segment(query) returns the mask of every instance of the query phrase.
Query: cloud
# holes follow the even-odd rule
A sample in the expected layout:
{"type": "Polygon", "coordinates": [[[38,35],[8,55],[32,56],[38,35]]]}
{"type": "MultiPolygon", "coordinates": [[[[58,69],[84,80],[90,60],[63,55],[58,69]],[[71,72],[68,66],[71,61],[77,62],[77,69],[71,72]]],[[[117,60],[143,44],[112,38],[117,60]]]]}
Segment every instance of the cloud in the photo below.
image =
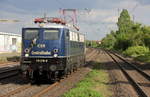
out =
{"type": "Polygon", "coordinates": [[[3,19],[18,19],[22,21],[18,23],[2,23],[6,25],[1,25],[0,27],[1,31],[17,33],[21,33],[21,28],[25,26],[26,25],[32,24],[34,18],[37,17],[42,17],[45,12],[47,13],[47,16],[60,16],[58,12],[59,8],[76,8],[80,11],[78,14],[78,20],[81,30],[81,32],[85,33],[89,33],[87,35],[88,39],[93,39],[95,40],[100,39],[106,35],[109,31],[114,29],[116,31],[117,27],[115,23],[117,22],[117,18],[122,9],[128,9],[130,14],[135,16],[135,20],[145,24],[150,24],[149,19],[150,15],[149,11],[150,7],[150,1],[148,0],[108,0],[110,1],[104,0],[93,0],[95,1],[89,0],[43,0],[45,1],[39,0],[0,0],[0,7],[1,5],[0,12],[0,18],[3,19]],[[85,9],[87,9],[91,10],[89,14],[88,13],[85,9]],[[117,10],[120,9],[119,11],[117,10]]]}
{"type": "Polygon", "coordinates": [[[130,10],[130,9],[134,8],[135,5],[139,3],[138,1],[134,0],[123,0],[123,1],[116,4],[116,7],[120,9],[126,9],[130,10]]]}
{"type": "Polygon", "coordinates": [[[98,22],[103,22],[107,21],[106,18],[110,17],[108,18],[113,17],[117,17],[117,11],[116,11],[113,9],[106,10],[104,9],[94,9],[89,13],[91,14],[86,14],[84,17],[84,15],[79,17],[82,18],[79,20],[86,22],[86,21],[94,23],[98,23],[96,22],[100,23],[98,22]]]}
{"type": "Polygon", "coordinates": [[[138,6],[134,12],[131,14],[134,15],[135,21],[137,21],[143,24],[150,25],[149,19],[150,15],[149,11],[150,7],[150,5],[142,5],[138,6]]]}
{"type": "MultiPolygon", "coordinates": [[[[2,23],[0,22],[1,25],[0,28],[1,29],[0,32],[2,31],[4,32],[17,33],[21,34],[21,31],[22,27],[29,26],[29,25],[33,25],[33,22],[34,18],[39,17],[43,17],[44,12],[42,13],[37,11],[37,12],[32,13],[26,10],[17,8],[18,7],[13,6],[8,4],[9,5],[7,5],[1,9],[0,10],[1,15],[0,13],[0,19],[16,20],[18,20],[21,22],[13,23],[8,23],[10,22],[2,23]]],[[[56,11],[50,11],[52,12],[46,15],[50,16],[51,14],[56,15],[57,15],[56,12],[56,11]]],[[[2,4],[1,2],[0,6],[2,4]]]]}
{"type": "Polygon", "coordinates": [[[104,18],[104,22],[109,23],[117,23],[118,19],[118,16],[111,16],[113,17],[109,17],[105,19],[104,18]]]}
{"type": "Polygon", "coordinates": [[[150,0],[136,0],[142,5],[149,5],[150,4],[150,0]]]}

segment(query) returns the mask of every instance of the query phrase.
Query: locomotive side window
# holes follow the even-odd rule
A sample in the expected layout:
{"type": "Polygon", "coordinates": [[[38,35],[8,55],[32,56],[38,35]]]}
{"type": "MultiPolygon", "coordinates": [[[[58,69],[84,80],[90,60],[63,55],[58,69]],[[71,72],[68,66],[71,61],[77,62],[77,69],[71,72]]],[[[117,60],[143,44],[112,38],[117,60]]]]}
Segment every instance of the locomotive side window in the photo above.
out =
{"type": "Polygon", "coordinates": [[[34,29],[27,29],[26,31],[25,29],[24,39],[29,40],[31,40],[37,37],[38,37],[38,35],[39,31],[34,29]]]}
{"type": "Polygon", "coordinates": [[[58,40],[59,38],[59,30],[57,29],[48,29],[44,30],[44,39],[47,40],[58,40]]]}
{"type": "Polygon", "coordinates": [[[69,37],[69,30],[67,28],[65,31],[67,37],[69,37]]]}

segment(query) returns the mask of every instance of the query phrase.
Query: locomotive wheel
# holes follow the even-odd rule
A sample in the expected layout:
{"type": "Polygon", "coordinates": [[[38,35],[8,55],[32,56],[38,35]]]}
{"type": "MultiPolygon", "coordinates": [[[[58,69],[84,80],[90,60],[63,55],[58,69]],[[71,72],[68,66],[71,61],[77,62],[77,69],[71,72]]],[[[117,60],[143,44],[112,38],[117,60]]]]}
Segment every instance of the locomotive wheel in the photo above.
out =
{"type": "Polygon", "coordinates": [[[71,73],[74,72],[74,65],[72,65],[71,68],[71,73]]]}
{"type": "Polygon", "coordinates": [[[64,70],[64,73],[65,77],[68,77],[68,72],[69,72],[67,68],[64,70]]]}
{"type": "Polygon", "coordinates": [[[68,74],[70,75],[72,73],[72,69],[70,67],[68,74]]]}
{"type": "Polygon", "coordinates": [[[58,74],[58,78],[61,79],[62,78],[64,74],[63,70],[60,70],[58,74]]]}
{"type": "Polygon", "coordinates": [[[19,71],[20,73],[19,72],[19,77],[26,81],[29,81],[30,80],[29,73],[27,70],[25,75],[23,72],[19,71]]]}
{"type": "Polygon", "coordinates": [[[31,84],[38,83],[40,79],[38,71],[34,71],[33,74],[33,78],[29,81],[31,81],[31,84]]]}
{"type": "Polygon", "coordinates": [[[72,73],[70,69],[69,71],[69,75],[72,73]]]}
{"type": "Polygon", "coordinates": [[[77,71],[78,67],[76,65],[75,67],[75,71],[77,71]]]}
{"type": "Polygon", "coordinates": [[[76,70],[76,66],[73,67],[73,72],[77,71],[76,70]]]}
{"type": "Polygon", "coordinates": [[[75,68],[73,68],[73,72],[75,72],[75,68]]]}

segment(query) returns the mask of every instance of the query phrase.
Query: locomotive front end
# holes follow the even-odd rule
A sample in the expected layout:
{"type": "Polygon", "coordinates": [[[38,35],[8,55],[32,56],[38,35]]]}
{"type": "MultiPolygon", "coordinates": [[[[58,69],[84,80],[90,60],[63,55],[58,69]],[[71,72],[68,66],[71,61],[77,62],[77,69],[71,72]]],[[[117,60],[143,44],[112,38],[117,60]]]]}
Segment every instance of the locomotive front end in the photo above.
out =
{"type": "Polygon", "coordinates": [[[62,31],[62,29],[58,28],[23,28],[22,33],[22,50],[21,65],[20,67],[22,72],[25,76],[31,78],[31,79],[35,78],[39,78],[36,76],[40,76],[40,75],[44,76],[48,78],[53,78],[58,75],[59,71],[64,69],[64,65],[63,67],[64,62],[65,62],[63,57],[64,55],[64,50],[63,41],[64,41],[61,37],[63,36],[62,31]]]}

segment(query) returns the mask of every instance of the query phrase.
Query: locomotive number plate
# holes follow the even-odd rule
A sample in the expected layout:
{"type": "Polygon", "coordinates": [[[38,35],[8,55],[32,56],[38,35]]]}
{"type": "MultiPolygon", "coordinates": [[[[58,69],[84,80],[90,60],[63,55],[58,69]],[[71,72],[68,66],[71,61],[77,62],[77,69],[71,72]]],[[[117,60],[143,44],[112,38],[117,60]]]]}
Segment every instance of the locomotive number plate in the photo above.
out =
{"type": "Polygon", "coordinates": [[[43,62],[48,62],[48,60],[46,59],[36,59],[36,62],[45,63],[43,62]]]}

